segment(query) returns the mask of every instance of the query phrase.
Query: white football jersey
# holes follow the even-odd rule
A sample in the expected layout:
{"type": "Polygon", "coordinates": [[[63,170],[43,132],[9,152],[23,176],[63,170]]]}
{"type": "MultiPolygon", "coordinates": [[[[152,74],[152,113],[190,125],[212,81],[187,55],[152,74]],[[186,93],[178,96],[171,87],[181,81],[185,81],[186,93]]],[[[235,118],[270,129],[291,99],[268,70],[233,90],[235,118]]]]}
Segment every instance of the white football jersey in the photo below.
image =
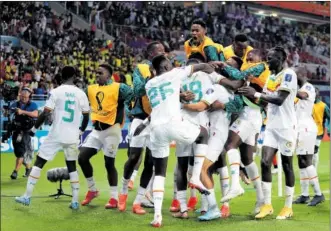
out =
{"type": "Polygon", "coordinates": [[[50,96],[46,103],[45,107],[53,110],[54,119],[51,127],[49,133],[50,136],[54,137],[57,141],[61,143],[65,143],[69,144],[77,142],[79,137],[79,128],[81,124],[81,120],[82,112],[89,112],[90,109],[88,99],[85,93],[80,89],[75,86],[71,85],[62,85],[50,91],[50,96]]]}
{"type": "Polygon", "coordinates": [[[317,132],[317,127],[312,116],[313,108],[316,95],[314,86],[307,82],[299,89],[299,92],[304,92],[308,94],[308,99],[304,100],[299,99],[296,105],[296,112],[298,124],[298,128],[301,129],[305,129],[306,131],[313,132],[317,132]]]}
{"type": "MultiPolygon", "coordinates": [[[[195,99],[187,103],[197,103],[201,101],[205,102],[209,105],[215,101],[215,92],[213,84],[219,82],[220,77],[214,71],[211,75],[203,72],[197,72],[192,74],[192,76],[185,78],[182,82],[181,90],[186,91],[192,91],[195,95],[195,99]]],[[[183,108],[181,111],[183,118],[187,119],[194,123],[201,125],[207,128],[209,123],[208,115],[208,111],[198,112],[190,111],[183,108]]]]}
{"type": "Polygon", "coordinates": [[[291,68],[287,68],[282,71],[276,75],[271,75],[268,80],[264,89],[265,92],[269,95],[276,95],[279,90],[289,91],[289,94],[281,106],[276,105],[268,102],[267,118],[268,116],[267,128],[284,129],[296,129],[297,121],[295,109],[294,102],[297,92],[297,76],[295,72],[291,68]]]}
{"type": "MultiPolygon", "coordinates": [[[[229,123],[230,125],[230,121],[227,117],[227,113],[223,110],[219,110],[209,113],[210,128],[212,128],[217,129],[221,131],[224,129],[228,129],[229,123]]],[[[227,89],[223,86],[215,83],[214,87],[216,98],[216,100],[224,104],[229,102],[230,100],[234,98],[234,94],[227,89]]]]}

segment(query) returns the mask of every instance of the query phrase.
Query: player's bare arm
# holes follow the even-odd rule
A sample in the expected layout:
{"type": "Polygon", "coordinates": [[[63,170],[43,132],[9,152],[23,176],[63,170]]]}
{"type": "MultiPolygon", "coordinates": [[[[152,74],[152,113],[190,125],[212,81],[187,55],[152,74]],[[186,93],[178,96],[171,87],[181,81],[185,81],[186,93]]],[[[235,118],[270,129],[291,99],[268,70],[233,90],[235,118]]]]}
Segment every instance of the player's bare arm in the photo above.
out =
{"type": "Polygon", "coordinates": [[[201,102],[190,104],[183,104],[183,108],[190,111],[201,112],[208,109],[210,105],[205,101],[199,101],[201,102]]]}
{"type": "Polygon", "coordinates": [[[86,130],[89,120],[89,112],[83,112],[83,119],[81,124],[80,131],[84,132],[86,130]]]}
{"type": "Polygon", "coordinates": [[[217,67],[217,65],[215,64],[210,64],[202,63],[200,64],[196,64],[192,65],[192,73],[198,72],[200,71],[210,74],[215,71],[215,67],[217,67]]]}
{"type": "Polygon", "coordinates": [[[302,100],[304,100],[308,99],[309,96],[307,92],[299,91],[298,90],[296,97],[302,100]]]}
{"type": "Polygon", "coordinates": [[[245,81],[241,80],[231,80],[227,78],[224,78],[220,80],[219,84],[233,91],[237,91],[238,89],[244,85],[245,81]]]}
{"type": "Polygon", "coordinates": [[[194,99],[195,98],[195,94],[193,92],[189,91],[183,91],[185,92],[181,92],[180,95],[180,101],[184,100],[185,101],[190,101],[194,99]]]}
{"type": "Polygon", "coordinates": [[[267,94],[257,92],[254,88],[250,87],[246,86],[248,87],[243,87],[239,89],[238,88],[238,93],[248,97],[254,97],[260,99],[260,101],[263,101],[274,104],[278,106],[281,106],[286,99],[290,93],[290,92],[282,90],[279,90],[277,95],[265,95],[267,94]]]}

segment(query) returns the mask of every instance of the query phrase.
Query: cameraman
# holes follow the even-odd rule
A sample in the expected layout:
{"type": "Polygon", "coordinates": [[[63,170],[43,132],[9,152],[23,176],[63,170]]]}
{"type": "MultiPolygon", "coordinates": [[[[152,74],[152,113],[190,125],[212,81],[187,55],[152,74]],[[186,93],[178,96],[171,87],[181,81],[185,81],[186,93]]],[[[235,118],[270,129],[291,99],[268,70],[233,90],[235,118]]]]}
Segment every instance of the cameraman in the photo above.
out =
{"type": "Polygon", "coordinates": [[[17,174],[23,162],[26,168],[26,171],[24,176],[28,176],[31,169],[30,164],[33,158],[33,154],[34,152],[31,141],[31,136],[29,135],[29,131],[33,126],[35,121],[38,116],[38,108],[37,104],[31,101],[32,91],[28,88],[23,88],[20,93],[20,100],[14,103],[10,107],[11,111],[16,111],[13,120],[13,131],[12,140],[14,151],[16,158],[16,163],[14,171],[11,175],[11,179],[17,179],[17,174]]]}

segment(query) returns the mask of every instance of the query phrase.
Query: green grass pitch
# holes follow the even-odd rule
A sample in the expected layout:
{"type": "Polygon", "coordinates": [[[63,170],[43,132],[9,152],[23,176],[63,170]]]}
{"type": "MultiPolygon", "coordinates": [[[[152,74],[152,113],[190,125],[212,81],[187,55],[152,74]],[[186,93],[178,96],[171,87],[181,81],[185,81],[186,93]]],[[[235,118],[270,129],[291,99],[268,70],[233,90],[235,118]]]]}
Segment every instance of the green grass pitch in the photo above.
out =
{"type": "MultiPolygon", "coordinates": [[[[143,216],[136,215],[131,212],[131,206],[135,196],[140,175],[137,176],[134,190],[129,193],[127,212],[121,213],[116,210],[104,210],[104,205],[109,199],[109,188],[107,182],[102,153],[93,158],[94,173],[97,186],[100,191],[100,196],[93,201],[90,206],[81,207],[79,211],[71,211],[68,207],[70,199],[62,196],[59,200],[46,197],[50,194],[56,193],[57,185],[48,181],[46,175],[47,169],[65,166],[63,154],[59,153],[53,162],[47,163],[35,188],[31,205],[27,207],[15,203],[13,197],[20,195],[24,192],[26,184],[26,178],[22,178],[25,169],[22,169],[17,180],[13,180],[9,178],[14,166],[15,157],[11,154],[1,154],[1,230],[6,231],[74,231],[145,230],[154,230],[149,225],[153,217],[153,210],[149,209],[147,215],[143,216]]],[[[231,201],[231,217],[225,220],[216,220],[209,222],[198,222],[196,216],[192,211],[189,220],[180,220],[173,218],[168,210],[172,199],[173,179],[173,172],[175,161],[174,150],[172,149],[168,167],[165,199],[163,205],[163,225],[162,230],[179,230],[183,231],[204,230],[258,231],[268,231],[279,230],[283,231],[294,230],[316,230],[320,231],[329,230],[329,217],[330,213],[329,196],[329,150],[329,142],[324,142],[321,146],[320,162],[318,170],[321,188],[327,200],[323,204],[312,208],[305,205],[293,205],[294,215],[292,220],[280,221],[274,219],[284,205],[284,198],[277,198],[277,177],[273,176],[273,204],[275,212],[273,216],[261,221],[255,220],[252,213],[255,201],[255,193],[252,185],[245,186],[245,195],[231,201]]],[[[119,175],[119,183],[120,187],[124,163],[127,158],[125,150],[120,150],[117,155],[116,163],[119,175]]],[[[81,187],[80,194],[80,200],[84,198],[87,188],[86,182],[79,168],[81,187]]],[[[297,158],[294,158],[296,181],[295,195],[300,194],[299,175],[297,164],[297,158]]],[[[217,200],[220,201],[220,189],[219,182],[215,176],[217,200]]],[[[71,193],[69,182],[65,181],[64,186],[65,193],[71,193]]],[[[312,189],[309,194],[313,194],[312,189]]]]}

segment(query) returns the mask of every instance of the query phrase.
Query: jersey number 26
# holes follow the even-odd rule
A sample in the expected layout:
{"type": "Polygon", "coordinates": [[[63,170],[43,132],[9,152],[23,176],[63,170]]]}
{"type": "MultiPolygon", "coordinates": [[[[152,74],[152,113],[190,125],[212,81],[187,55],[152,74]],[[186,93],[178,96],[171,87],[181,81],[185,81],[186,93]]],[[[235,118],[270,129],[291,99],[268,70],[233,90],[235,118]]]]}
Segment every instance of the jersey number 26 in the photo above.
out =
{"type": "Polygon", "coordinates": [[[172,84],[169,82],[165,82],[167,83],[162,84],[158,87],[152,87],[152,88],[148,90],[147,95],[149,99],[152,108],[153,108],[159,104],[160,104],[160,102],[165,100],[167,96],[167,94],[170,95],[174,93],[174,90],[168,87],[172,84]],[[161,95],[161,99],[157,99],[160,97],[158,97],[159,93],[161,95]]]}

